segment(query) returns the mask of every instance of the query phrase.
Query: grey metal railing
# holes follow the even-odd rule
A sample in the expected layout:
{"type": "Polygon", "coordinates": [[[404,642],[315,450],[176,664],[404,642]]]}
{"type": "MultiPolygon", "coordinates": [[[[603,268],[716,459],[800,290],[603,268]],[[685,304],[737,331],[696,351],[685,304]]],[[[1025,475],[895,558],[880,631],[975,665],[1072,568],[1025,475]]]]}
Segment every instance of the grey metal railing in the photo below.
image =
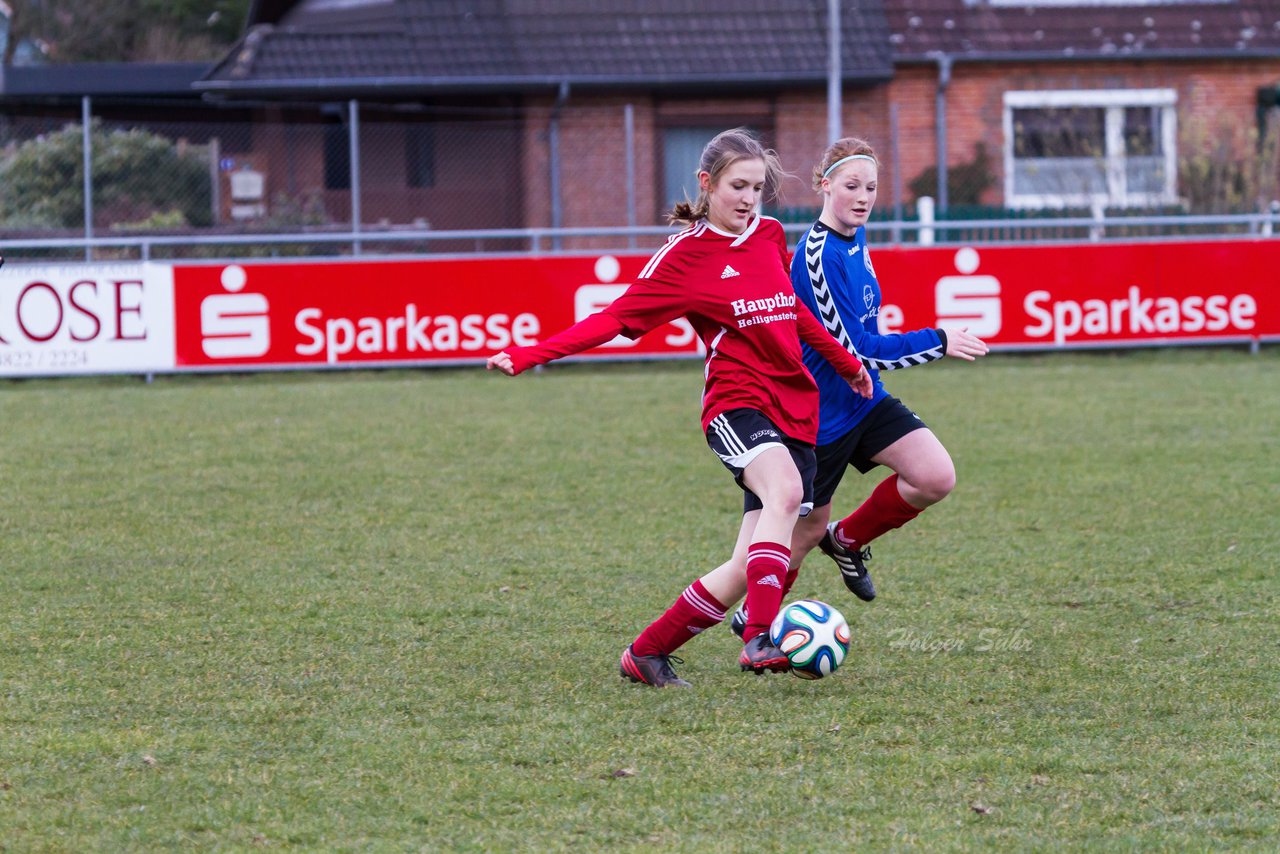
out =
{"type": "MultiPolygon", "coordinates": [[[[60,237],[0,241],[0,252],[11,261],[60,259],[61,252],[81,254],[86,260],[209,260],[220,258],[342,257],[347,256],[513,254],[545,255],[643,251],[657,246],[673,229],[663,226],[442,230],[420,229],[375,230],[367,226],[357,230],[269,234],[125,235],[106,237],[60,237]]],[[[1280,232],[1280,213],[1197,216],[1062,217],[1029,219],[921,220],[878,221],[867,226],[873,240],[883,245],[935,245],[1035,243],[1237,237],[1269,238],[1280,232]]],[[[785,224],[790,239],[797,239],[808,223],[785,224]]]]}

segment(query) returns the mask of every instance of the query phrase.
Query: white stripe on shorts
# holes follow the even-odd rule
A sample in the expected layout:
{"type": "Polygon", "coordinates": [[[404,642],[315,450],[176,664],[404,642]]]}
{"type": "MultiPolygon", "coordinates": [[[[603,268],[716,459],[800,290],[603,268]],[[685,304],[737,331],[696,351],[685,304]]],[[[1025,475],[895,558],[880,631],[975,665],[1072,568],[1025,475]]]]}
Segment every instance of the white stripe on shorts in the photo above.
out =
{"type": "Polygon", "coordinates": [[[738,469],[744,469],[758,456],[764,451],[774,447],[787,447],[781,442],[765,442],[750,448],[734,433],[725,416],[721,414],[713,419],[709,425],[724,445],[729,454],[716,453],[723,461],[738,469]]]}
{"type": "Polygon", "coordinates": [[[727,419],[726,415],[722,413],[711,420],[711,427],[724,445],[727,451],[736,456],[746,452],[747,448],[733,430],[727,419]]]}

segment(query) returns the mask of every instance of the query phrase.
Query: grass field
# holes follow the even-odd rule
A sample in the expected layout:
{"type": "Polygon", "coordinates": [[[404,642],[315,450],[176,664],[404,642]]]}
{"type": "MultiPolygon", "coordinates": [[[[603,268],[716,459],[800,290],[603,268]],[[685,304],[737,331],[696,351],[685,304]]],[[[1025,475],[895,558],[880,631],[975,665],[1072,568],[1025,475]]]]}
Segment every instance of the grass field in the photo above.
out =
{"type": "MultiPolygon", "coordinates": [[[[876,602],[856,603],[821,554],[811,557],[793,594],[830,600],[851,619],[856,651],[840,672],[822,682],[739,673],[736,638],[720,627],[682,649],[690,691],[654,691],[617,678],[620,649],[694,577],[727,557],[740,499],[696,429],[700,365],[571,366],[513,379],[468,371],[3,382],[0,403],[0,851],[294,850],[429,851],[1274,850],[1280,842],[1278,667],[1280,652],[1280,349],[1253,356],[1232,350],[989,358],[976,366],[945,363],[889,376],[890,386],[932,425],[956,458],[960,483],[952,497],[875,545],[876,602]]],[[[851,476],[836,507],[848,511],[879,478],[851,476]]]]}

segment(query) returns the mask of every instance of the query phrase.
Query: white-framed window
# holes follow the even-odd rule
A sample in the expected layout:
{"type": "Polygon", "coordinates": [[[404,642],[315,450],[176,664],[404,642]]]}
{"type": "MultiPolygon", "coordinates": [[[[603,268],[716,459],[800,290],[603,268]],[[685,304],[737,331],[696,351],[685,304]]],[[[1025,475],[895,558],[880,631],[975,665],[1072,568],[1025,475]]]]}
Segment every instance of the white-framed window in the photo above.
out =
{"type": "Polygon", "coordinates": [[[1009,91],[1004,94],[1004,121],[1005,196],[1008,206],[1027,208],[1060,207],[1149,207],[1176,202],[1176,91],[1171,89],[1138,90],[1009,91]]]}

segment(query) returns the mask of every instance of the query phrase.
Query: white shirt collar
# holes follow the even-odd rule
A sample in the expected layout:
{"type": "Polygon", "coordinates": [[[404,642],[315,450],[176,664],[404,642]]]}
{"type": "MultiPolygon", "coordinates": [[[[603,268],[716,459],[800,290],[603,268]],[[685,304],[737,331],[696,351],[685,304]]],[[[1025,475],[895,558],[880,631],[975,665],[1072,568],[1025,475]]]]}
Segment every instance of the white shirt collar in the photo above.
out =
{"type": "Polygon", "coordinates": [[[733,242],[730,246],[737,246],[744,242],[758,227],[762,217],[757,212],[752,218],[748,225],[741,234],[738,234],[721,229],[712,224],[708,219],[703,220],[709,230],[719,235],[727,237],[734,238],[733,242]]]}

